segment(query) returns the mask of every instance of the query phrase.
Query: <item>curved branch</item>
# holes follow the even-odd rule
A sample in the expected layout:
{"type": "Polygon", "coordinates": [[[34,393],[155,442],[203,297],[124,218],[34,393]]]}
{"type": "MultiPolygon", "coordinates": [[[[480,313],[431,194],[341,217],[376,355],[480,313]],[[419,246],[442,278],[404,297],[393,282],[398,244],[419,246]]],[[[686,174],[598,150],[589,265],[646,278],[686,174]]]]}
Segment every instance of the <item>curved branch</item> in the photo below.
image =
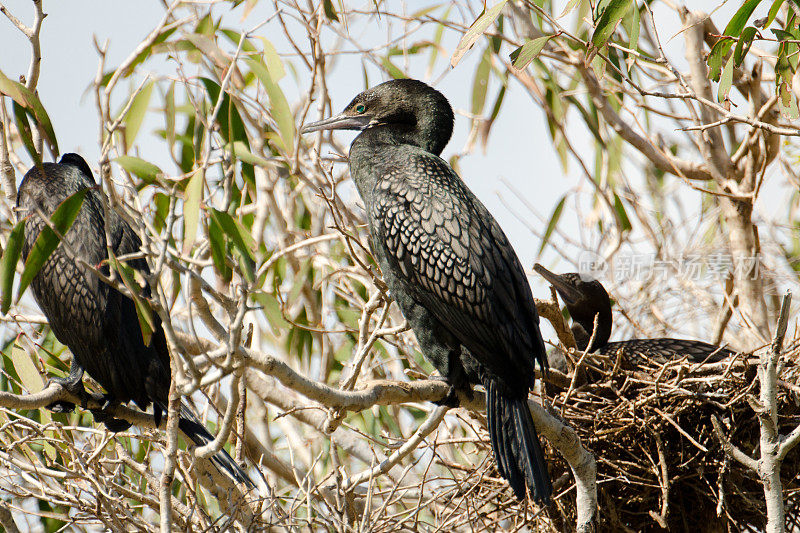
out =
{"type": "Polygon", "coordinates": [[[342,486],[345,491],[349,490],[359,484],[373,479],[377,476],[387,473],[393,467],[409,454],[415,450],[425,438],[436,429],[444,418],[450,407],[444,406],[437,406],[430,414],[423,424],[422,423],[412,437],[408,439],[405,443],[388,457],[372,468],[361,472],[344,481],[342,486]]]}
{"type": "MultiPolygon", "coordinates": [[[[327,407],[351,410],[362,410],[373,406],[415,402],[437,402],[447,397],[451,387],[441,380],[419,380],[411,382],[395,382],[387,381],[373,382],[361,390],[351,391],[340,390],[304,377],[276,358],[245,348],[240,348],[254,367],[266,374],[274,377],[285,386],[323,404],[327,407]]],[[[596,512],[596,469],[594,457],[582,445],[576,432],[533,400],[529,400],[529,405],[536,428],[565,458],[573,472],[576,482],[579,531],[588,531],[596,512]]],[[[0,392],[0,406],[15,409],[35,409],[44,407],[58,401],[79,403],[79,399],[57,384],[52,384],[44,390],[34,394],[22,395],[0,392]]],[[[138,426],[154,428],[153,416],[118,405],[102,410],[115,418],[122,418],[138,426]]],[[[461,398],[463,407],[476,411],[485,411],[485,395],[479,391],[474,391],[472,399],[461,398]]],[[[403,455],[396,456],[404,447],[376,467],[379,474],[402,459],[403,455]]],[[[92,395],[87,405],[88,409],[100,409],[104,402],[101,395],[92,395]]],[[[423,432],[422,426],[417,433],[419,439],[423,438],[435,428],[433,414],[423,432]]],[[[351,485],[365,480],[353,478],[351,485]]]]}
{"type": "MultiPolygon", "coordinates": [[[[344,391],[309,379],[296,372],[286,364],[273,357],[243,348],[254,367],[275,378],[285,386],[329,407],[342,409],[359,410],[378,405],[425,401],[434,402],[442,400],[449,394],[450,386],[441,380],[420,380],[412,382],[374,382],[366,388],[356,391],[344,391]]],[[[596,466],[594,456],[582,446],[577,433],[534,401],[529,400],[529,405],[536,428],[561,454],[569,464],[575,478],[578,515],[578,531],[591,531],[595,520],[597,505],[596,466]]],[[[485,410],[485,395],[479,391],[473,391],[473,399],[460,398],[462,406],[475,411],[485,410]]]]}
{"type": "Polygon", "coordinates": [[[577,69],[585,83],[593,102],[611,128],[629,144],[635,148],[661,171],[684,177],[689,180],[706,181],[711,180],[713,176],[707,165],[691,162],[674,157],[666,151],[659,148],[649,139],[640,135],[614,110],[605,96],[597,79],[591,70],[579,65],[577,69]]]}

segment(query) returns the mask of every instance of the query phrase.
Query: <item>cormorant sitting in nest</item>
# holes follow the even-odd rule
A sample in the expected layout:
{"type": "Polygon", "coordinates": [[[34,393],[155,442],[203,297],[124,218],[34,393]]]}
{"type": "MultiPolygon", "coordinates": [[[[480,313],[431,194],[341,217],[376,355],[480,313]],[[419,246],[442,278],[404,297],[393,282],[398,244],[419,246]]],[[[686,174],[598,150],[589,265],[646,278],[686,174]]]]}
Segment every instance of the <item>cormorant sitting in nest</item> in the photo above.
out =
{"type": "Polygon", "coordinates": [[[578,349],[583,351],[589,348],[589,352],[610,355],[616,355],[621,351],[632,364],[644,358],[660,363],[686,356],[693,362],[717,362],[735,354],[728,349],[700,341],[669,338],[633,339],[623,341],[609,342],[612,326],[612,314],[610,298],[604,287],[599,281],[583,277],[578,273],[555,274],[537,263],[533,269],[546,279],[558,292],[569,312],[572,319],[571,327],[578,349]],[[589,344],[594,328],[595,315],[597,318],[597,330],[590,346],[589,344]]]}

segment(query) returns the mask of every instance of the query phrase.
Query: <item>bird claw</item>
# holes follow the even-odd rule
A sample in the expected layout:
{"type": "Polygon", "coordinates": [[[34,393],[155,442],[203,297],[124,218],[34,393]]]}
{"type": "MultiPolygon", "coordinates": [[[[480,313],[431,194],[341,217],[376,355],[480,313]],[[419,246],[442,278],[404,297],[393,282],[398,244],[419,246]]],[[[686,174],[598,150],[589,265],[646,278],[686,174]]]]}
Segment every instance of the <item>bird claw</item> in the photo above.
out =
{"type": "Polygon", "coordinates": [[[95,421],[103,424],[107,429],[113,433],[117,433],[128,430],[132,425],[131,423],[123,419],[115,418],[99,410],[92,410],[95,421]]]}
{"type": "Polygon", "coordinates": [[[113,399],[106,395],[100,409],[95,409],[91,410],[92,413],[96,422],[101,423],[111,432],[116,433],[129,429],[132,425],[131,423],[123,419],[116,418],[107,413],[106,410],[110,408],[115,403],[113,399]]]}
{"type": "Polygon", "coordinates": [[[55,413],[70,413],[74,411],[76,406],[75,404],[67,401],[57,401],[45,406],[45,408],[55,413]]]}
{"type": "Polygon", "coordinates": [[[446,396],[440,400],[432,402],[435,404],[444,407],[456,408],[460,406],[460,401],[457,389],[451,385],[446,396]]]}
{"type": "MultiPolygon", "coordinates": [[[[85,409],[87,407],[90,397],[85,389],[81,380],[79,379],[76,381],[70,377],[65,378],[52,378],[48,381],[46,386],[48,387],[52,384],[57,384],[71,394],[79,398],[81,407],[85,409]]],[[[45,407],[53,412],[66,413],[74,411],[76,404],[63,400],[59,400],[45,407]]]]}
{"type": "Polygon", "coordinates": [[[466,399],[470,401],[473,399],[473,391],[466,382],[461,382],[465,384],[462,386],[452,384],[449,379],[443,376],[434,375],[428,378],[434,381],[441,381],[450,385],[446,396],[440,400],[431,402],[437,405],[453,408],[457,408],[461,406],[460,394],[463,394],[466,399]]]}

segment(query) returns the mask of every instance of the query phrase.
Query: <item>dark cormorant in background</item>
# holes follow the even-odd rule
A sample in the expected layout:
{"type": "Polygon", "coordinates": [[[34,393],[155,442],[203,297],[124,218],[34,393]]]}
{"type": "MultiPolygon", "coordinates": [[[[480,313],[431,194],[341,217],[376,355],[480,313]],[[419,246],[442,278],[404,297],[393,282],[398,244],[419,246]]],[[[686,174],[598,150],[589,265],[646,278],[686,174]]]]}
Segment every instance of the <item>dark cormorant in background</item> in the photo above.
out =
{"type": "Polygon", "coordinates": [[[589,353],[617,354],[621,349],[631,362],[644,358],[661,363],[686,356],[693,362],[717,362],[734,354],[731,350],[699,341],[668,338],[636,339],[613,342],[609,342],[612,326],[612,314],[610,298],[602,284],[596,280],[587,281],[577,273],[555,274],[537,263],[533,269],[553,285],[563,300],[572,318],[572,329],[578,349],[582,351],[587,349],[594,327],[594,318],[598,315],[597,329],[594,340],[589,348],[589,353]]]}
{"type": "MultiPolygon", "coordinates": [[[[81,381],[85,369],[106,390],[109,401],[122,403],[132,401],[144,410],[152,402],[157,427],[167,406],[171,376],[169,352],[160,319],[154,314],[155,327],[149,346],[145,345],[133,300],[99,279],[92,271],[76,261],[71,253],[93,265],[106,264],[99,269],[108,275],[106,240],[106,224],[100,191],[85,160],[79,154],[63,154],[59,164],[45,163],[28,171],[19,188],[17,206],[21,216],[27,217],[22,253],[25,260],[45,223],[39,214],[50,217],[62,202],[81,189],[89,189],[74,223],[31,283],[35,299],[46,316],[56,338],[71,350],[73,357],[68,378],[53,380],[84,401],[89,398],[81,381]]],[[[108,228],[111,238],[110,246],[116,256],[140,252],[141,241],[129,224],[113,210],[109,210],[108,228]]],[[[214,438],[183,403],[179,423],[182,432],[198,445],[208,444],[214,438]]],[[[216,465],[227,472],[237,481],[254,488],[253,482],[225,451],[221,451],[210,458],[216,465]]],[[[126,260],[129,266],[147,275],[150,269],[144,258],[126,260]]],[[[131,426],[124,421],[111,419],[104,422],[110,429],[118,431],[131,426]]],[[[141,289],[144,297],[150,297],[149,285],[141,289]]]]}
{"type": "Polygon", "coordinates": [[[527,278],[515,253],[495,219],[439,155],[451,137],[454,119],[452,109],[444,96],[421,81],[400,78],[383,83],[356,96],[340,115],[305,126],[303,133],[329,129],[363,130],[351,144],[349,159],[351,174],[365,205],[373,252],[391,293],[415,333],[424,354],[453,387],[449,401],[456,401],[455,390],[471,394],[470,383],[485,385],[487,396],[488,427],[499,471],[510,484],[518,498],[525,499],[526,484],[534,500],[547,502],[553,489],[527,402],[528,392],[534,385],[534,368],[536,361],[546,370],[545,348],[538,326],[539,320],[527,278]]]}

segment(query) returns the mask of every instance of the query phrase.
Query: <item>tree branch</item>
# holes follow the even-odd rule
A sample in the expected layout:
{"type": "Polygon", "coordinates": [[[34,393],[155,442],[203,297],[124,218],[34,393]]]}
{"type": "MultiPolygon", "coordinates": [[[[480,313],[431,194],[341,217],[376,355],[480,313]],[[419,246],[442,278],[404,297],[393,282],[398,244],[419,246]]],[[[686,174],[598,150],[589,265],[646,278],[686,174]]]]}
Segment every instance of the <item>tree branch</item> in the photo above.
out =
{"type": "Polygon", "coordinates": [[[712,423],[715,433],[720,441],[726,454],[754,472],[758,472],[758,462],[732,443],[725,434],[720,421],[716,416],[711,416],[712,423]]]}
{"type": "Polygon", "coordinates": [[[788,323],[791,300],[791,293],[786,293],[782,299],[780,312],[773,341],[770,348],[762,353],[758,370],[758,376],[760,388],[759,399],[764,411],[757,412],[760,431],[760,457],[758,470],[763,486],[767,510],[767,520],[766,531],[773,533],[784,531],[784,504],[780,474],[781,462],[779,458],[781,451],[781,440],[778,429],[777,384],[777,368],[788,323]]]}
{"type": "Polygon", "coordinates": [[[397,464],[405,457],[416,449],[426,437],[436,429],[444,418],[450,407],[445,406],[437,406],[429,415],[425,421],[408,440],[388,457],[372,468],[361,472],[349,478],[342,483],[343,490],[347,491],[359,484],[373,479],[377,476],[384,474],[397,464]]]}
{"type": "Polygon", "coordinates": [[[635,148],[660,170],[683,177],[687,179],[704,181],[714,179],[710,170],[704,163],[695,163],[676,158],[667,152],[658,147],[649,139],[638,134],[621,117],[612,107],[604,95],[595,75],[588,68],[578,64],[577,69],[583,79],[595,105],[611,128],[629,144],[635,148]]]}

